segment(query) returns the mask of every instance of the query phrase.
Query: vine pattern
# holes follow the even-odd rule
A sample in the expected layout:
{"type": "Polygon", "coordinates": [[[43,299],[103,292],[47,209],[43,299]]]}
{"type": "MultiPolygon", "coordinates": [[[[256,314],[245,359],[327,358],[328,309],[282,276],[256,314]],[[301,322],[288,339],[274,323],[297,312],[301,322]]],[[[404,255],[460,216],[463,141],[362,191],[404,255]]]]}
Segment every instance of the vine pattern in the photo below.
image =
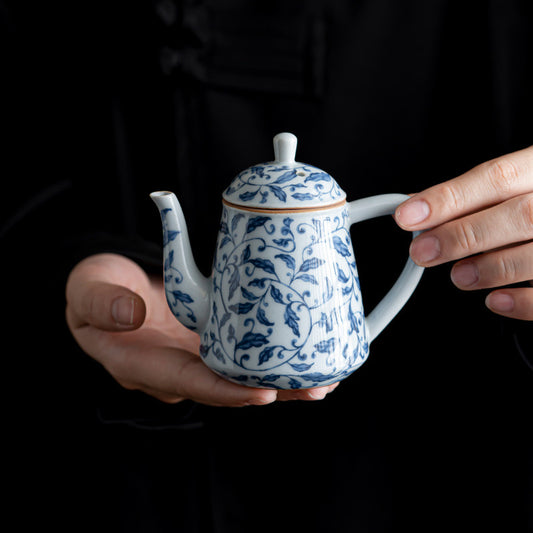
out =
{"type": "Polygon", "coordinates": [[[169,228],[169,222],[166,216],[173,211],[171,208],[161,209],[161,216],[163,229],[164,262],[163,269],[163,273],[165,285],[165,291],[167,302],[174,315],[178,318],[184,315],[188,318],[191,325],[188,325],[189,329],[196,330],[196,326],[197,318],[193,308],[194,299],[185,287],[188,285],[184,281],[184,276],[176,263],[173,250],[170,243],[176,239],[181,233],[178,229],[173,230],[169,228]]]}
{"type": "Polygon", "coordinates": [[[285,206],[289,203],[294,204],[332,202],[342,199],[345,195],[336,182],[329,174],[313,166],[300,164],[292,165],[281,165],[273,163],[267,163],[261,165],[253,166],[240,173],[226,190],[224,194],[225,199],[233,203],[243,205],[250,204],[259,206],[268,202],[268,206],[285,206]]]}
{"type": "Polygon", "coordinates": [[[213,270],[213,291],[210,318],[201,338],[201,355],[212,369],[233,381],[253,386],[296,389],[328,384],[343,378],[363,363],[368,353],[368,345],[356,266],[347,224],[347,208],[331,210],[328,215],[314,213],[311,217],[302,215],[244,213],[224,206],[213,270]]]}

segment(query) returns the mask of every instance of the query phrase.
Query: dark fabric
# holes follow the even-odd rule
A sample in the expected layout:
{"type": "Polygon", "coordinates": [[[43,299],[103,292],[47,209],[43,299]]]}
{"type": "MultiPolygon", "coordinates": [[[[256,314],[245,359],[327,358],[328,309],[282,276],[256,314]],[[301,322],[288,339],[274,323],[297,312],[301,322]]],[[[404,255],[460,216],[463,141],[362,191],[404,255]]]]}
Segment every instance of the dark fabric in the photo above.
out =
{"type": "MultiPolygon", "coordinates": [[[[388,192],[413,192],[455,176],[485,160],[532,145],[533,93],[533,9],[530,1],[327,1],[161,0],[140,3],[120,0],[104,3],[1,2],[2,92],[2,251],[5,375],[12,454],[18,466],[14,493],[27,510],[18,519],[69,531],[83,525],[127,532],[266,531],[368,532],[466,530],[532,531],[531,372],[523,358],[530,359],[531,326],[496,317],[484,308],[484,292],[462,293],[451,285],[448,265],[429,269],[406,307],[372,345],[369,361],[323,402],[276,404],[262,408],[216,409],[188,402],[166,406],[138,392],[122,390],[104,370],[76,347],[64,323],[64,284],[69,271],[82,257],[105,250],[126,254],[154,274],[161,270],[160,220],[147,194],[162,189],[175,191],[183,207],[198,266],[208,275],[218,227],[221,191],[240,170],[272,157],[272,135],[287,130],[299,136],[298,159],[329,171],[352,199],[388,192]]],[[[409,239],[388,219],[357,224],[352,234],[367,311],[381,299],[403,267],[409,239]]]]}

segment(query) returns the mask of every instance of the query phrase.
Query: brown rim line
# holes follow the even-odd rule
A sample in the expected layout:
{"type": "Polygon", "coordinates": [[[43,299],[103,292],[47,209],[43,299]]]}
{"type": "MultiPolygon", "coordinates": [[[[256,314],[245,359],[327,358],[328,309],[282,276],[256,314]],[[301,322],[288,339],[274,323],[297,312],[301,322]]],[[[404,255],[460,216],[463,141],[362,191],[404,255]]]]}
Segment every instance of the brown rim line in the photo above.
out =
{"type": "Polygon", "coordinates": [[[299,213],[312,212],[332,209],[340,207],[346,204],[346,199],[341,200],[341,201],[323,206],[308,207],[296,208],[255,208],[247,207],[235,204],[222,199],[222,203],[227,206],[235,209],[252,212],[265,213],[299,213]]]}

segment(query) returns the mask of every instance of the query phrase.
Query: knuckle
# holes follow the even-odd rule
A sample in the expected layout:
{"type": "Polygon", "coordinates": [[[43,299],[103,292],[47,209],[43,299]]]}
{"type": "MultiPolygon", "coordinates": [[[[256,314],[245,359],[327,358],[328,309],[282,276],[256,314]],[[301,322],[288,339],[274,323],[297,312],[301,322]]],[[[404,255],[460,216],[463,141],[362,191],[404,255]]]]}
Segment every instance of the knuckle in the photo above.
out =
{"type": "Polygon", "coordinates": [[[461,192],[459,188],[452,183],[443,183],[441,190],[441,197],[443,200],[444,204],[450,206],[451,210],[456,211],[462,211],[465,204],[464,196],[461,192]]]}
{"type": "Polygon", "coordinates": [[[520,168],[514,159],[508,156],[504,156],[493,160],[487,163],[487,172],[493,188],[500,196],[508,195],[514,188],[516,183],[520,178],[520,168]]]}
{"type": "Polygon", "coordinates": [[[498,284],[503,285],[512,283],[516,280],[518,271],[519,271],[519,266],[516,261],[513,257],[509,257],[505,255],[503,255],[498,258],[497,263],[497,270],[498,284]]]}
{"type": "Polygon", "coordinates": [[[482,243],[482,238],[479,231],[476,226],[468,222],[459,222],[456,229],[456,241],[461,251],[465,252],[469,254],[479,249],[482,243]]]}
{"type": "Polygon", "coordinates": [[[533,230],[533,193],[530,194],[525,195],[522,202],[522,207],[523,217],[527,225],[527,228],[531,234],[533,230]]]}

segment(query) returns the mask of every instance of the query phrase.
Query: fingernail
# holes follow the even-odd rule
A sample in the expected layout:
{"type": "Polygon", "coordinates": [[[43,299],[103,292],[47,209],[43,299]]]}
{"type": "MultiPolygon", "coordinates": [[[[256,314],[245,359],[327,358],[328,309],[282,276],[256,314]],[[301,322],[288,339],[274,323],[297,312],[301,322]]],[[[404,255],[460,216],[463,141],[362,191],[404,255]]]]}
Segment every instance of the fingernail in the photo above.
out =
{"type": "Polygon", "coordinates": [[[479,272],[477,266],[473,263],[463,263],[455,265],[452,269],[451,274],[451,278],[454,284],[459,287],[469,287],[475,285],[479,280],[479,272]]]}
{"type": "Polygon", "coordinates": [[[396,218],[402,226],[410,226],[415,225],[425,220],[430,215],[430,209],[428,203],[422,200],[413,200],[406,203],[398,209],[396,218]]]}
{"type": "Polygon", "coordinates": [[[412,241],[410,249],[410,254],[413,260],[418,264],[426,264],[436,259],[440,256],[440,242],[435,236],[427,235],[423,235],[412,241]]]}
{"type": "Polygon", "coordinates": [[[319,388],[317,389],[310,389],[307,391],[307,395],[310,399],[315,400],[321,400],[325,398],[328,393],[328,389],[326,388],[319,388]]]}
{"type": "Polygon", "coordinates": [[[486,299],[486,305],[492,310],[497,312],[508,313],[514,310],[514,299],[509,294],[505,293],[496,292],[488,295],[486,299]]]}
{"type": "Polygon", "coordinates": [[[113,318],[118,325],[125,326],[132,326],[134,317],[135,306],[135,302],[134,298],[121,296],[115,299],[112,304],[111,313],[113,318]]]}

